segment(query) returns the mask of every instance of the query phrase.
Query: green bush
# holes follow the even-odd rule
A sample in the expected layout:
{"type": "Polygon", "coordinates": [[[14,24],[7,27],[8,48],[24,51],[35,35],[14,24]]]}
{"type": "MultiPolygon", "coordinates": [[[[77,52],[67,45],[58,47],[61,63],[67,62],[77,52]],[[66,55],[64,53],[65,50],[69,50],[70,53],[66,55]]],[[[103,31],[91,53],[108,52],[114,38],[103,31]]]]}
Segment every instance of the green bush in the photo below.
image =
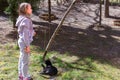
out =
{"type": "Polygon", "coordinates": [[[8,6],[8,4],[7,0],[0,0],[0,11],[4,11],[8,6]]]}
{"type": "Polygon", "coordinates": [[[9,15],[11,20],[13,21],[13,27],[15,27],[16,19],[18,16],[18,11],[17,13],[18,7],[18,5],[23,2],[27,2],[30,3],[33,9],[33,11],[37,9],[35,8],[38,8],[37,3],[38,5],[39,0],[7,0],[8,4],[9,4],[5,11],[5,13],[9,15]]]}

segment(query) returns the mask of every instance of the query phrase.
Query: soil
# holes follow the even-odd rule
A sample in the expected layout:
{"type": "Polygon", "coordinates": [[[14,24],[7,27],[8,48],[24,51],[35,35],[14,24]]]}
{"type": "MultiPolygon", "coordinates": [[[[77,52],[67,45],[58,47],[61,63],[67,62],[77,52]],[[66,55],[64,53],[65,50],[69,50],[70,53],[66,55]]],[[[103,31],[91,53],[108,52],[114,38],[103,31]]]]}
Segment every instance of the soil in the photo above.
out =
{"type": "MultiPolygon", "coordinates": [[[[60,51],[60,54],[66,53],[70,53],[72,55],[70,56],[75,55],[81,57],[87,57],[89,56],[97,60],[103,62],[100,60],[106,60],[112,65],[116,67],[120,68],[120,26],[114,26],[113,22],[115,21],[113,20],[120,20],[120,7],[118,6],[110,6],[110,17],[108,18],[104,18],[104,15],[102,14],[102,26],[98,26],[99,18],[99,4],[80,3],[76,3],[66,18],[63,25],[60,30],[57,34],[51,46],[50,50],[60,51]]],[[[45,21],[39,18],[39,15],[41,15],[48,12],[47,8],[45,7],[40,8],[40,9],[33,13],[32,18],[35,30],[37,33],[37,34],[34,38],[32,45],[38,46],[41,48],[45,49],[45,47],[55,29],[59,23],[64,14],[68,7],[68,5],[62,5],[60,6],[52,6],[52,14],[56,15],[58,19],[53,21],[49,24],[48,21],[45,21]]],[[[1,13],[0,16],[0,43],[3,44],[14,42],[18,41],[17,40],[17,34],[16,30],[12,28],[12,22],[7,18],[9,17],[1,13]]],[[[101,12],[104,13],[104,6],[102,6],[103,11],[101,12]]]]}

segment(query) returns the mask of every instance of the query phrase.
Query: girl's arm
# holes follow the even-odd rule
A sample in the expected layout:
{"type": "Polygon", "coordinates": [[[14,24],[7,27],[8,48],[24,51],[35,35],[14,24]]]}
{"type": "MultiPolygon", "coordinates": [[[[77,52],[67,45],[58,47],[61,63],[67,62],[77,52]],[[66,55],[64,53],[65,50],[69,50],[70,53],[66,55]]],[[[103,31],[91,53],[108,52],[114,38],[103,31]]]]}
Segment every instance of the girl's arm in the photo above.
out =
{"type": "Polygon", "coordinates": [[[24,26],[23,35],[24,45],[25,43],[26,47],[30,46],[29,33],[29,31],[26,26],[24,26]]]}
{"type": "Polygon", "coordinates": [[[26,53],[30,53],[30,35],[29,26],[29,22],[30,21],[26,20],[24,22],[23,34],[23,38],[25,45],[26,45],[25,50],[26,53]]]}
{"type": "MultiPolygon", "coordinates": [[[[26,45],[25,50],[26,53],[30,53],[30,45],[29,36],[29,32],[27,28],[24,28],[23,33],[23,38],[25,45],[26,45]]],[[[26,26],[25,25],[25,27],[26,27],[26,26]]]]}

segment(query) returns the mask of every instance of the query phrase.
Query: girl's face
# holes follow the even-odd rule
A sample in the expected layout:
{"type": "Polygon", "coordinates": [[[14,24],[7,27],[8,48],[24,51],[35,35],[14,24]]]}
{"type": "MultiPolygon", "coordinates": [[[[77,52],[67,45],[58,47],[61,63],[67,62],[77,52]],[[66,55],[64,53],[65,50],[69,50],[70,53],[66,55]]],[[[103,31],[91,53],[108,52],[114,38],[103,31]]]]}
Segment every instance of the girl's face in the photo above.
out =
{"type": "Polygon", "coordinates": [[[31,15],[32,13],[31,5],[28,5],[27,10],[26,11],[28,15],[31,15]]]}

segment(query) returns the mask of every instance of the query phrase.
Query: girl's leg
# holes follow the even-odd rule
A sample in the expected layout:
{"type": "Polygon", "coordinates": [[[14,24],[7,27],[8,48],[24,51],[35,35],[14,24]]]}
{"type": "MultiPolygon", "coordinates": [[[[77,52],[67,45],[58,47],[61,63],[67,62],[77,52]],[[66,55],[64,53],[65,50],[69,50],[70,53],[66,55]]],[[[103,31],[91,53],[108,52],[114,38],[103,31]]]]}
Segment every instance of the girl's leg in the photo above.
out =
{"type": "Polygon", "coordinates": [[[24,47],[24,46],[21,40],[19,38],[18,43],[20,50],[20,54],[18,64],[18,68],[19,80],[23,80],[22,68],[23,64],[22,65],[23,59],[24,47]]]}
{"type": "Polygon", "coordinates": [[[22,74],[22,67],[21,69],[22,65],[22,52],[20,50],[20,53],[18,65],[18,71],[20,77],[22,74]]]}
{"type": "Polygon", "coordinates": [[[21,57],[23,57],[22,62],[22,71],[23,77],[28,77],[28,71],[29,59],[30,54],[24,52],[23,56],[21,57]]]}
{"type": "Polygon", "coordinates": [[[19,80],[23,80],[22,69],[22,53],[20,51],[20,55],[18,65],[18,70],[19,76],[19,80]]]}
{"type": "Polygon", "coordinates": [[[20,76],[22,73],[22,77],[27,78],[28,76],[28,72],[29,58],[30,54],[26,53],[25,50],[25,46],[24,42],[21,41],[23,40],[18,40],[18,42],[20,49],[20,55],[19,64],[18,68],[20,76]]]}

